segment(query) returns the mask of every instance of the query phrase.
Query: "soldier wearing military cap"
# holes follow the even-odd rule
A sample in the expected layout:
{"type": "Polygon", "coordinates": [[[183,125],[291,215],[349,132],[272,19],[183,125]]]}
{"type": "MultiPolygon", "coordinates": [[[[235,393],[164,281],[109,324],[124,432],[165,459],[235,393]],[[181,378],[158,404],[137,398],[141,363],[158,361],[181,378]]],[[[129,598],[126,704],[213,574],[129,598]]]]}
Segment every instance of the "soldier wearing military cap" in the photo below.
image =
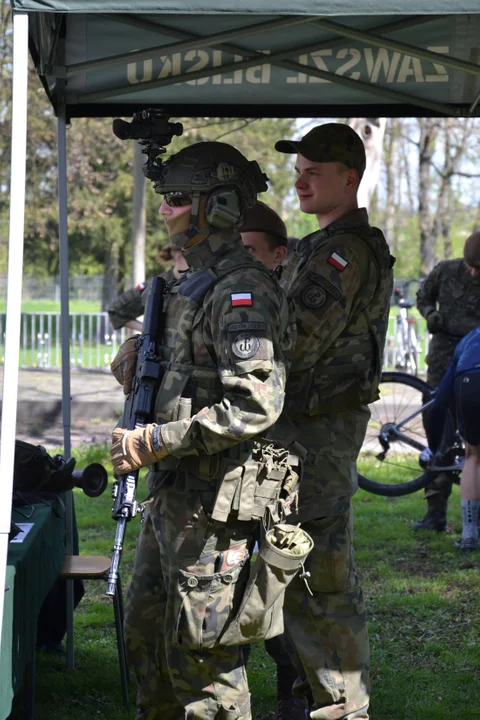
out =
{"type": "Polygon", "coordinates": [[[330,123],[315,127],[300,140],[280,140],[275,147],[280,152],[296,154],[296,190],[302,212],[316,215],[320,229],[300,241],[282,279],[287,295],[296,302],[297,342],[287,383],[284,410],[269,436],[286,440],[299,438],[308,451],[300,491],[298,513],[291,522],[300,522],[316,544],[305,565],[312,594],[308,595],[302,583],[294,580],[287,589],[284,610],[285,626],[301,663],[302,675],[294,685],[294,694],[310,697],[309,717],[313,720],[368,718],[369,694],[369,648],[363,593],[355,567],[352,542],[352,497],[357,489],[356,460],[366,432],[369,415],[368,404],[377,398],[393,280],[392,273],[393,260],[381,231],[370,226],[366,210],[358,208],[357,191],[366,165],[365,150],[360,137],[346,124],[330,123]]]}
{"type": "MultiPolygon", "coordinates": [[[[427,364],[427,382],[433,387],[437,387],[446,373],[456,347],[462,338],[472,330],[480,326],[480,232],[475,232],[465,241],[463,257],[440,262],[425,279],[417,294],[417,305],[418,309],[427,322],[427,328],[432,335],[426,360],[427,364]]],[[[447,507],[452,488],[452,476],[448,473],[439,473],[425,489],[425,498],[427,502],[427,512],[423,519],[414,524],[414,530],[429,530],[444,531],[447,527],[447,507]]],[[[429,434],[429,414],[426,410],[424,421],[427,437],[429,434]]]]}

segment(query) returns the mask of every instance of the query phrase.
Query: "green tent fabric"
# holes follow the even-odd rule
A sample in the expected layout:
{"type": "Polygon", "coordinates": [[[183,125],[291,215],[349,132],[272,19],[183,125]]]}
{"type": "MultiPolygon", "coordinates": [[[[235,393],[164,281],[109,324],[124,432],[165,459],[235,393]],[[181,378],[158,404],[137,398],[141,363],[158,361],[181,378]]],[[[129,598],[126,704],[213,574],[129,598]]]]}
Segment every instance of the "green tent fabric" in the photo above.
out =
{"type": "Polygon", "coordinates": [[[68,117],[91,115],[102,116],[128,115],[135,110],[159,106],[176,116],[249,116],[460,115],[477,114],[480,96],[480,71],[479,58],[480,14],[474,12],[479,0],[464,0],[455,6],[455,14],[445,14],[452,7],[443,0],[372,0],[332,3],[325,0],[263,0],[237,0],[229,7],[225,0],[173,0],[129,2],[122,0],[13,0],[14,10],[30,13],[30,47],[38,71],[55,109],[64,98],[68,117]]]}
{"type": "Polygon", "coordinates": [[[14,10],[45,12],[91,13],[149,13],[156,14],[179,13],[212,14],[252,14],[257,15],[273,13],[278,14],[302,14],[328,16],[367,15],[438,14],[461,14],[478,12],[479,6],[477,0],[463,0],[454,4],[448,0],[386,0],[382,1],[368,0],[361,2],[357,0],[344,0],[340,3],[329,0],[295,0],[295,4],[288,0],[265,0],[261,3],[257,0],[232,0],[231,4],[222,0],[187,0],[183,3],[179,0],[143,0],[136,2],[124,0],[31,0],[11,0],[14,10]]]}

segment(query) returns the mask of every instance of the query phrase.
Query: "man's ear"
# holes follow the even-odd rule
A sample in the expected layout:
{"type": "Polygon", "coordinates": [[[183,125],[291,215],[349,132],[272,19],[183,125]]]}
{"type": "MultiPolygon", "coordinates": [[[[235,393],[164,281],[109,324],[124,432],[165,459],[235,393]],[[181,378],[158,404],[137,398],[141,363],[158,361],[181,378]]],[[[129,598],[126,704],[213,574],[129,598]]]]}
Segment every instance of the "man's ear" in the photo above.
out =
{"type": "Polygon", "coordinates": [[[347,187],[355,189],[359,186],[360,182],[360,178],[357,170],[353,168],[349,168],[348,170],[347,177],[347,187]]]}
{"type": "Polygon", "coordinates": [[[280,245],[275,248],[275,258],[279,265],[283,263],[285,259],[287,251],[287,247],[283,245],[280,245]]]}

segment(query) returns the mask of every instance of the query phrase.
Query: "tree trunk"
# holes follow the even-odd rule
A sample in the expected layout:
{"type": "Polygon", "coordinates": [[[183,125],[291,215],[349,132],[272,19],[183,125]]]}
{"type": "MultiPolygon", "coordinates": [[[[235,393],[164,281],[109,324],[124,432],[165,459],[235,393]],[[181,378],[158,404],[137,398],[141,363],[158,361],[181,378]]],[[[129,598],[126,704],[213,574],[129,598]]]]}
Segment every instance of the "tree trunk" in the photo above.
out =
{"type": "Polygon", "coordinates": [[[133,286],[137,285],[145,280],[145,242],[146,220],[145,193],[145,176],[142,170],[145,158],[142,152],[142,146],[137,142],[135,145],[133,180],[134,178],[133,197],[132,228],[132,274],[133,286]]]}
{"type": "Polygon", "coordinates": [[[369,208],[379,177],[381,168],[383,148],[383,141],[385,132],[386,122],[386,118],[349,118],[346,123],[351,126],[363,140],[365,146],[366,156],[366,169],[362,180],[359,187],[358,198],[359,206],[369,208]]]}
{"type": "Polygon", "coordinates": [[[105,236],[104,248],[106,247],[104,265],[104,280],[102,294],[102,312],[106,312],[108,308],[123,290],[123,284],[124,274],[123,270],[124,266],[122,259],[119,245],[116,243],[110,244],[105,236]]]}
{"type": "Polygon", "coordinates": [[[435,244],[436,238],[434,233],[429,210],[430,204],[431,172],[431,165],[438,125],[438,121],[430,118],[418,119],[420,129],[419,152],[419,207],[420,253],[420,272],[422,276],[428,275],[435,265],[435,244]]]}
{"type": "Polygon", "coordinates": [[[391,250],[394,254],[398,251],[396,234],[397,222],[397,213],[398,209],[396,205],[396,181],[398,176],[397,169],[397,147],[399,122],[396,118],[389,121],[389,129],[385,152],[385,162],[386,178],[385,219],[384,223],[385,237],[391,250]]]}
{"type": "Polygon", "coordinates": [[[445,213],[443,219],[441,230],[441,233],[443,241],[444,257],[446,259],[452,259],[452,242],[451,233],[453,221],[453,213],[454,205],[451,178],[448,187],[445,208],[445,213]]]}

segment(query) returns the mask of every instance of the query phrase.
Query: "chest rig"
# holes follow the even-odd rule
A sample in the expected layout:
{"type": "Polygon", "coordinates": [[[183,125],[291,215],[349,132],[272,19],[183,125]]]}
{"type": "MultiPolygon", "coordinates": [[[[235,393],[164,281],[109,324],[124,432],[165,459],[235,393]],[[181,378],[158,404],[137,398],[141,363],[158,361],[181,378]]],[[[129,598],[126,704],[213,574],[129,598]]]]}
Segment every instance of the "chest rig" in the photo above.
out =
{"type": "MultiPolygon", "coordinates": [[[[234,270],[252,270],[252,263],[239,263],[231,267],[214,267],[201,270],[179,282],[172,288],[164,303],[165,329],[159,348],[161,360],[161,383],[156,396],[154,422],[161,424],[191,417],[205,407],[220,402],[224,394],[224,388],[219,378],[217,360],[208,327],[204,301],[216,284],[234,270]]],[[[241,442],[215,455],[200,453],[179,459],[169,456],[151,468],[155,472],[177,470],[185,473],[190,488],[202,488],[215,482],[218,489],[211,517],[215,520],[226,521],[231,512],[235,512],[239,520],[262,519],[268,511],[270,518],[276,521],[287,514],[296,494],[300,471],[300,450],[295,454],[257,437],[241,442]]],[[[254,269],[270,277],[270,273],[259,264],[254,269]]]]}
{"type": "MultiPolygon", "coordinates": [[[[376,285],[369,289],[360,289],[358,301],[346,326],[311,369],[296,374],[294,366],[288,380],[292,392],[287,392],[286,407],[292,415],[297,413],[312,415],[358,407],[371,403],[378,398],[378,387],[380,380],[383,354],[388,323],[389,304],[393,283],[392,269],[394,262],[382,233],[375,228],[364,227],[358,224],[326,230],[325,241],[337,236],[352,233],[361,239],[364,247],[376,269],[376,285]]],[[[324,246],[321,241],[308,257],[300,257],[291,272],[288,293],[302,282],[302,270],[324,246]]]]}

